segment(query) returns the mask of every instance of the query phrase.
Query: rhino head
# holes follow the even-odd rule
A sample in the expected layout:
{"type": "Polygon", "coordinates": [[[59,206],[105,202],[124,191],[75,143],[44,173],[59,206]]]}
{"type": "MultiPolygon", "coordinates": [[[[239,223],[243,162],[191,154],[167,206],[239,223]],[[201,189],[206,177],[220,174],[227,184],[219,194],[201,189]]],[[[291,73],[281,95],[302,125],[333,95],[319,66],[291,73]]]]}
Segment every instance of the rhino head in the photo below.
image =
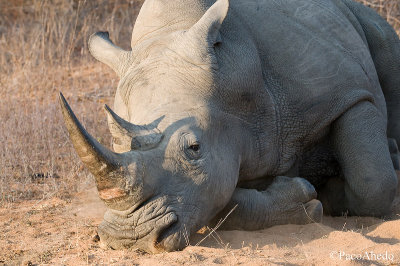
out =
{"type": "Polygon", "coordinates": [[[95,58],[111,67],[121,78],[118,88],[115,105],[115,112],[106,106],[110,130],[113,136],[115,152],[110,151],[94,139],[78,121],[64,97],[60,95],[62,111],[70,137],[78,154],[95,179],[100,198],[109,207],[98,230],[101,241],[104,245],[117,249],[126,248],[138,248],[152,253],[182,249],[187,245],[191,235],[209,222],[229,201],[237,184],[241,159],[241,149],[245,144],[239,136],[239,120],[232,120],[229,115],[219,110],[215,88],[227,82],[221,76],[216,55],[221,44],[220,28],[228,11],[229,1],[219,0],[208,9],[201,18],[188,29],[173,31],[161,37],[148,39],[134,45],[131,51],[122,50],[110,41],[107,33],[96,33],[90,38],[89,45],[91,53],[95,58]]]}

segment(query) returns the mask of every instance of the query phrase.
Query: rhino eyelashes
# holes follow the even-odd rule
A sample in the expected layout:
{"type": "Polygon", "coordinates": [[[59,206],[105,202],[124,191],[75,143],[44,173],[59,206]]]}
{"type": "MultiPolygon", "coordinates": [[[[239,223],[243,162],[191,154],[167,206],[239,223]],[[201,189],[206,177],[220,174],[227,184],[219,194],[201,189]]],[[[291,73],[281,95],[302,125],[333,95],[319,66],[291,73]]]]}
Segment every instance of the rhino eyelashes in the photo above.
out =
{"type": "Polygon", "coordinates": [[[156,126],[161,120],[159,119],[155,121],[149,125],[136,125],[129,122],[125,120],[116,114],[112,109],[105,105],[105,110],[108,116],[109,126],[110,131],[116,143],[120,145],[129,146],[133,150],[141,150],[143,151],[156,148],[163,138],[163,134],[158,130],[156,126]]]}

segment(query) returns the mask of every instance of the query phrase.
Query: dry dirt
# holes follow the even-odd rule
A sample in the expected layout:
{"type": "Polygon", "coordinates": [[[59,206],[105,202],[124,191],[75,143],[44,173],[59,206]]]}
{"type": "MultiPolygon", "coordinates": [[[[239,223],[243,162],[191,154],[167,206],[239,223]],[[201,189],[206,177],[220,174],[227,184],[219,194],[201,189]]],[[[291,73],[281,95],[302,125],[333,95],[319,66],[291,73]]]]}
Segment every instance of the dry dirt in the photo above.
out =
{"type": "Polygon", "coordinates": [[[400,195],[398,195],[394,204],[392,218],[385,220],[369,217],[324,217],[324,222],[305,225],[282,225],[259,231],[248,232],[242,231],[217,231],[209,235],[208,231],[202,235],[198,234],[183,251],[151,255],[135,250],[104,250],[99,245],[96,229],[106,208],[98,198],[96,190],[90,183],[84,191],[77,193],[70,199],[55,197],[43,200],[29,200],[11,204],[0,209],[0,264],[13,265],[11,264],[28,265],[42,264],[71,265],[98,264],[123,265],[167,265],[195,264],[264,265],[268,264],[283,265],[359,265],[396,265],[400,264],[400,220],[396,219],[400,213],[400,195]],[[205,236],[205,241],[195,245],[205,236]]]}

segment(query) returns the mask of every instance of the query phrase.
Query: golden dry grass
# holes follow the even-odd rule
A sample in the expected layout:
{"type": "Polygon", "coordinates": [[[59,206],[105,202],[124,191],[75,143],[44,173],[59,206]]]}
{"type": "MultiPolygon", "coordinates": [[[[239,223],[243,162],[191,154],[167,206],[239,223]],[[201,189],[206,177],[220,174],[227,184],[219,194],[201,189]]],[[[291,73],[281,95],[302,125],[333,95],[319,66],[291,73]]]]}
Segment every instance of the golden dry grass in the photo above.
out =
{"type": "Polygon", "coordinates": [[[400,35],[400,0],[355,0],[362,3],[374,9],[384,18],[394,27],[398,35],[400,35]]]}
{"type": "MultiPolygon", "coordinates": [[[[116,75],[88,55],[87,42],[89,35],[98,30],[106,30],[110,32],[111,38],[124,48],[129,48],[131,30],[142,1],[104,0],[91,1],[69,0],[16,0],[14,1],[0,1],[0,204],[6,204],[25,199],[40,199],[54,196],[67,197],[72,193],[85,187],[91,180],[76,155],[65,131],[58,106],[57,97],[59,91],[63,92],[86,127],[105,144],[111,144],[102,107],[104,103],[111,103],[118,81],[116,75]]],[[[374,8],[400,32],[400,0],[362,0],[362,2],[374,8]]]]}
{"type": "Polygon", "coordinates": [[[109,30],[112,38],[125,48],[129,47],[131,30],[142,1],[85,1],[37,0],[21,1],[0,1],[0,187],[0,205],[24,199],[40,198],[56,196],[66,196],[79,189],[79,184],[91,181],[76,155],[64,129],[57,100],[58,92],[62,91],[68,98],[85,125],[97,137],[105,144],[110,143],[106,122],[102,106],[106,103],[110,103],[118,81],[116,76],[108,69],[97,62],[88,55],[87,40],[91,33],[100,30],[109,30]]]}

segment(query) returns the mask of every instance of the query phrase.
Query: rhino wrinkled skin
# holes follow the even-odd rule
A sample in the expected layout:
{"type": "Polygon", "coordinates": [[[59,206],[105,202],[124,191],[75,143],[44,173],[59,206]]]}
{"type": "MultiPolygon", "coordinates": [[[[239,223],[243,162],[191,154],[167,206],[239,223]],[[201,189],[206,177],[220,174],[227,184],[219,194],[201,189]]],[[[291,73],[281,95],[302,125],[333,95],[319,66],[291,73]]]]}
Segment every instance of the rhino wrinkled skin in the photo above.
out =
{"type": "Polygon", "coordinates": [[[76,118],[64,97],[60,95],[62,110],[71,139],[78,154],[95,178],[100,197],[109,208],[98,230],[102,245],[113,248],[138,248],[152,253],[183,249],[195,232],[205,225],[213,225],[235,208],[220,228],[226,229],[255,230],[279,224],[319,222],[323,214],[340,215],[383,216],[389,212],[397,187],[395,168],[399,167],[397,144],[400,140],[400,41],[392,28],[371,9],[350,0],[167,0],[146,0],[142,7],[133,30],[130,52],[113,45],[107,32],[97,32],[89,39],[89,50],[95,58],[111,67],[120,77],[113,109],[106,107],[114,152],[107,149],[90,136],[76,118]]]}

